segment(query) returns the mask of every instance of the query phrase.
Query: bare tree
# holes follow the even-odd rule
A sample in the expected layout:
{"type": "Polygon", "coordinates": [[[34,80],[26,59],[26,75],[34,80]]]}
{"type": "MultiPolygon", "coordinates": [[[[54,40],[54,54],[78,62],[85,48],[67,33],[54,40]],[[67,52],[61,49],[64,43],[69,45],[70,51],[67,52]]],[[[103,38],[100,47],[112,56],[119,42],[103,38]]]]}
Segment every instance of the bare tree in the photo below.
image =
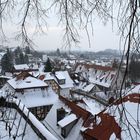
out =
{"type": "MultiPolygon", "coordinates": [[[[29,25],[33,26],[37,31],[43,31],[42,26],[47,26],[47,17],[52,9],[55,9],[56,14],[59,18],[59,23],[64,25],[65,29],[64,38],[64,46],[72,46],[73,44],[77,45],[80,40],[79,32],[79,28],[85,28],[90,43],[90,37],[88,31],[88,26],[93,27],[93,19],[100,18],[104,22],[111,20],[113,25],[113,22],[117,22],[121,37],[124,43],[124,53],[122,59],[126,56],[126,67],[125,72],[122,83],[122,86],[119,93],[122,99],[122,89],[125,82],[128,71],[128,67],[130,59],[130,52],[139,52],[140,38],[139,34],[140,6],[140,0],[49,0],[0,0],[0,37],[4,39],[6,38],[3,28],[3,21],[7,19],[13,19],[14,14],[17,15],[16,21],[18,22],[17,26],[19,27],[19,31],[16,35],[16,39],[21,39],[22,44],[27,44],[32,47],[32,41],[30,38],[28,30],[29,25]]],[[[123,111],[125,112],[125,107],[123,111]]]]}

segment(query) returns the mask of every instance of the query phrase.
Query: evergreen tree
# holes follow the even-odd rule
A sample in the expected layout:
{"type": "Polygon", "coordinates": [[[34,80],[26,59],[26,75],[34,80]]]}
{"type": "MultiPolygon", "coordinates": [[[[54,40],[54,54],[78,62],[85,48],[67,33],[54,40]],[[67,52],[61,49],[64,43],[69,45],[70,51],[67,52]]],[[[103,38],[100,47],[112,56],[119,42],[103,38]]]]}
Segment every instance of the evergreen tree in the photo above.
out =
{"type": "Polygon", "coordinates": [[[24,60],[24,56],[22,52],[19,54],[19,60],[20,64],[25,64],[24,60]]]}
{"type": "Polygon", "coordinates": [[[25,54],[24,57],[24,62],[25,64],[29,64],[29,60],[28,55],[25,54]]]}
{"type": "Polygon", "coordinates": [[[21,48],[18,46],[15,50],[14,52],[16,57],[22,52],[21,48]]]}
{"type": "Polygon", "coordinates": [[[51,72],[52,70],[52,66],[49,58],[48,58],[45,64],[44,72],[51,72]]]}
{"type": "Polygon", "coordinates": [[[11,72],[13,67],[13,60],[11,52],[8,48],[7,50],[7,53],[5,54],[4,55],[2,58],[1,62],[2,70],[3,73],[7,72],[11,72]]]}
{"type": "Polygon", "coordinates": [[[27,46],[25,48],[25,54],[30,54],[31,52],[30,48],[31,47],[27,46]]]}
{"type": "Polygon", "coordinates": [[[140,63],[138,55],[134,54],[131,58],[131,60],[129,66],[129,72],[130,76],[129,74],[131,80],[134,82],[140,79],[140,71],[139,73],[140,67],[140,63]]]}
{"type": "Polygon", "coordinates": [[[60,56],[61,55],[60,50],[58,47],[56,51],[57,56],[60,56]]]}

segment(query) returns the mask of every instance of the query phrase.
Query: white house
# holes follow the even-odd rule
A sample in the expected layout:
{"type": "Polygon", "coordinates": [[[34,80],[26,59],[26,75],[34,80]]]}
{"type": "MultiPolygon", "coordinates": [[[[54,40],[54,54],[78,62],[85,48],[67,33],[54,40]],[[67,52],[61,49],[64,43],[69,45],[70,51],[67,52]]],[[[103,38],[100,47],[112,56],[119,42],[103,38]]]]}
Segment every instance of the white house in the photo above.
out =
{"type": "Polygon", "coordinates": [[[44,82],[38,79],[37,79],[31,75],[27,72],[22,72],[14,78],[7,81],[6,85],[1,89],[5,91],[5,94],[9,94],[14,97],[19,99],[26,107],[30,109],[33,114],[40,120],[44,119],[50,109],[57,98],[57,96],[51,88],[44,82]]]}
{"type": "Polygon", "coordinates": [[[74,83],[72,79],[70,77],[68,72],[66,71],[57,71],[52,73],[50,72],[46,73],[42,73],[39,77],[39,79],[43,80],[45,82],[52,87],[53,90],[57,92],[57,93],[66,97],[70,96],[69,95],[70,89],[74,87],[74,83]]]}

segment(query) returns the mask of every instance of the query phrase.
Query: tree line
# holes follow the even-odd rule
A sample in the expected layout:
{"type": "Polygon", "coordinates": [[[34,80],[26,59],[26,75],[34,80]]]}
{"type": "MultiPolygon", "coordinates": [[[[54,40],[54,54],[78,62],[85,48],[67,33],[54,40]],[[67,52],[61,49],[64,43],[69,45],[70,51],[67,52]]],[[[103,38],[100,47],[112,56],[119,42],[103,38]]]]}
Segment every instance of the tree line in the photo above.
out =
{"type": "Polygon", "coordinates": [[[11,51],[8,47],[6,51],[6,52],[3,56],[1,60],[2,73],[3,73],[7,72],[12,71],[14,63],[15,64],[28,64],[29,62],[28,54],[30,53],[30,48],[28,46],[24,49],[26,50],[24,51],[19,47],[18,47],[13,51],[11,51]]]}

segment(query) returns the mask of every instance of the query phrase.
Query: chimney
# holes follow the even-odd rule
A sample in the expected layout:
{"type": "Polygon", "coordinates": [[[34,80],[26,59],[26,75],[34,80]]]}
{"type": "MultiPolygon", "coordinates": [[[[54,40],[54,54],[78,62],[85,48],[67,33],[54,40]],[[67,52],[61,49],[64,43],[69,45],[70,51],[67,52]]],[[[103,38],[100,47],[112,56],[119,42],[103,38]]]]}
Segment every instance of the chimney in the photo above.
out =
{"type": "Polygon", "coordinates": [[[59,108],[61,109],[57,109],[57,122],[58,122],[64,118],[65,116],[65,112],[64,108],[59,108]]]}

